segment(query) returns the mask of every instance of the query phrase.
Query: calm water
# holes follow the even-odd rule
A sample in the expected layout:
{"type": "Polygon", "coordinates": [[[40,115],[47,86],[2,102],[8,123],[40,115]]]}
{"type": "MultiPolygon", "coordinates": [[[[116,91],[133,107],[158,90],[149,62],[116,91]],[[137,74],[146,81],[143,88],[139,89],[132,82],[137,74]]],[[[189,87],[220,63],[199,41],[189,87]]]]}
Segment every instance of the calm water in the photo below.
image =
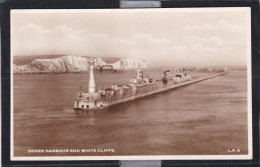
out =
{"type": "MultiPolygon", "coordinates": [[[[88,74],[56,74],[14,75],[14,156],[65,155],[177,155],[188,155],[207,154],[205,155],[231,154],[226,150],[234,148],[242,151],[234,154],[247,154],[247,89],[246,70],[231,70],[229,74],[176,89],[170,91],[114,106],[106,110],[98,112],[91,112],[75,113],[72,109],[76,91],[78,91],[80,86],[85,86],[88,82],[88,74]],[[114,149],[115,153],[28,153],[28,149],[84,149],[114,149]]],[[[96,75],[98,86],[101,90],[102,85],[106,87],[115,83],[127,83],[130,77],[136,76],[133,71],[121,74],[100,74],[96,75]]],[[[161,71],[149,70],[145,74],[158,78],[161,74],[161,71]]]]}

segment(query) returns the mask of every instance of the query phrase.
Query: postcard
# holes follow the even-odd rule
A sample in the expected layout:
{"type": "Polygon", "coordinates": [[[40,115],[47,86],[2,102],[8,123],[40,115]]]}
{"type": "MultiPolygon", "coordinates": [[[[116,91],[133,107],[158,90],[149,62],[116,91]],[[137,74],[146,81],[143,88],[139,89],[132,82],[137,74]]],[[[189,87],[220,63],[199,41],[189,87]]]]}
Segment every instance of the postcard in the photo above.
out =
{"type": "Polygon", "coordinates": [[[251,61],[251,23],[250,8],[245,7],[233,8],[197,8],[151,9],[37,9],[11,10],[11,147],[11,160],[25,161],[30,160],[173,160],[214,160],[252,159],[252,124],[251,61]]]}

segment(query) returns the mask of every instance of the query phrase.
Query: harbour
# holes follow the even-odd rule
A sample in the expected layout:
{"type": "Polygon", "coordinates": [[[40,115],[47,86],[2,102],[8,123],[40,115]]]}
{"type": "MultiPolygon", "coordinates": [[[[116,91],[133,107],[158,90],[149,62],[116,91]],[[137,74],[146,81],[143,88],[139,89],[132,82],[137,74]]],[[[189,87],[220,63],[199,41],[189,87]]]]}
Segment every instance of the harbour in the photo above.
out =
{"type": "MultiPolygon", "coordinates": [[[[230,68],[228,74],[220,76],[167,91],[117,105],[114,105],[104,110],[99,111],[75,112],[72,103],[80,86],[88,85],[88,74],[63,74],[57,75],[53,74],[39,75],[14,75],[14,130],[14,143],[16,146],[13,153],[17,156],[48,155],[53,155],[53,153],[28,153],[27,149],[41,149],[41,145],[44,145],[44,149],[102,148],[114,148],[115,152],[101,153],[104,155],[138,155],[151,154],[151,150],[154,155],[195,155],[212,154],[216,155],[231,154],[246,154],[248,150],[247,145],[247,122],[247,84],[246,80],[247,76],[245,68],[230,68]],[[228,147],[239,147],[242,152],[236,153],[228,153],[228,147]],[[28,99],[32,103],[27,103],[28,99]]],[[[102,86],[109,87],[115,83],[123,85],[129,82],[129,78],[136,75],[136,71],[128,71],[130,72],[113,75],[114,74],[96,74],[97,89],[102,89],[102,86]]],[[[157,79],[161,78],[163,68],[145,70],[144,73],[157,79]]],[[[101,155],[101,154],[96,152],[76,153],[55,153],[55,155],[101,155]]]]}
{"type": "MultiPolygon", "coordinates": [[[[252,107],[254,103],[252,88],[252,66],[250,22],[251,16],[249,8],[239,8],[234,10],[229,8],[167,9],[161,9],[123,10],[112,9],[90,10],[13,10],[10,17],[12,24],[10,34],[12,39],[10,45],[10,67],[5,70],[8,85],[10,75],[10,90],[3,91],[7,98],[11,95],[10,103],[3,104],[7,111],[2,117],[10,120],[10,161],[63,160],[141,160],[202,160],[251,159],[253,155],[252,130],[252,107]]],[[[7,135],[5,140],[9,140],[7,135]]]]}
{"type": "Polygon", "coordinates": [[[143,70],[137,70],[136,78],[130,79],[129,85],[121,85],[115,84],[108,88],[104,90],[102,85],[102,90],[97,90],[96,86],[95,75],[95,65],[94,60],[90,59],[89,64],[89,69],[88,92],[80,90],[77,94],[77,98],[74,102],[74,109],[93,110],[101,110],[110,106],[133,100],[169,90],[198,82],[223,75],[227,74],[228,70],[226,67],[217,69],[206,68],[204,69],[196,69],[196,67],[184,70],[186,68],[173,69],[178,73],[175,73],[173,77],[169,76],[170,70],[164,70],[163,73],[162,79],[156,80],[150,77],[144,77],[143,70]],[[192,73],[192,72],[197,74],[187,74],[187,72],[192,73]]]}

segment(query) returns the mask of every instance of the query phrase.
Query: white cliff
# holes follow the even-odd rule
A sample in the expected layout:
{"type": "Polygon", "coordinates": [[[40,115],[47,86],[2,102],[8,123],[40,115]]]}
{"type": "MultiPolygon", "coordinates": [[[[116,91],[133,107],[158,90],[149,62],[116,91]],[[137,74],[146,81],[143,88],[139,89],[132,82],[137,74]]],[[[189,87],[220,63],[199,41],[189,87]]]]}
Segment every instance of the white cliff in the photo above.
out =
{"type": "Polygon", "coordinates": [[[148,67],[147,64],[147,62],[141,60],[131,59],[120,59],[120,60],[116,62],[111,64],[112,65],[114,69],[121,69],[125,70],[136,69],[144,69],[148,67]]]}
{"type": "MultiPolygon", "coordinates": [[[[62,57],[50,59],[36,59],[29,63],[22,65],[18,65],[14,64],[13,69],[14,73],[54,73],[75,72],[84,72],[88,71],[89,67],[88,67],[90,59],[84,57],[74,56],[62,56],[62,57]]],[[[120,70],[139,69],[143,69],[147,68],[147,64],[146,62],[142,60],[130,59],[121,59],[114,63],[107,63],[100,58],[95,58],[94,61],[95,66],[100,65],[98,66],[107,65],[112,65],[113,69],[120,70]]]]}

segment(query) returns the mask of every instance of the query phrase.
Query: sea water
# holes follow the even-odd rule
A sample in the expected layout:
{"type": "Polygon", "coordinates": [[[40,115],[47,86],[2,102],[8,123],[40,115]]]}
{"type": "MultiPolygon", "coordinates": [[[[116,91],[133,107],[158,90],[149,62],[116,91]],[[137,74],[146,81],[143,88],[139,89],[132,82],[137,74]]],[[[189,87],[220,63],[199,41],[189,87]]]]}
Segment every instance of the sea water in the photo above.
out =
{"type": "MultiPolygon", "coordinates": [[[[248,154],[248,131],[247,118],[248,114],[247,103],[247,73],[245,68],[235,68],[230,70],[228,74],[186,86],[136,100],[116,105],[102,111],[86,112],[74,112],[73,104],[76,97],[76,93],[80,88],[88,86],[88,74],[42,74],[14,75],[13,95],[14,133],[14,156],[58,156],[69,155],[73,156],[84,155],[198,155],[213,155],[248,154]],[[239,150],[239,152],[229,152],[233,149],[239,150]],[[59,152],[49,150],[69,150],[59,152]]],[[[97,89],[104,89],[114,84],[127,84],[131,78],[135,77],[135,71],[129,71],[125,73],[107,74],[96,74],[97,89]]],[[[145,75],[159,79],[162,75],[162,69],[149,69],[144,71],[145,75]]]]}

